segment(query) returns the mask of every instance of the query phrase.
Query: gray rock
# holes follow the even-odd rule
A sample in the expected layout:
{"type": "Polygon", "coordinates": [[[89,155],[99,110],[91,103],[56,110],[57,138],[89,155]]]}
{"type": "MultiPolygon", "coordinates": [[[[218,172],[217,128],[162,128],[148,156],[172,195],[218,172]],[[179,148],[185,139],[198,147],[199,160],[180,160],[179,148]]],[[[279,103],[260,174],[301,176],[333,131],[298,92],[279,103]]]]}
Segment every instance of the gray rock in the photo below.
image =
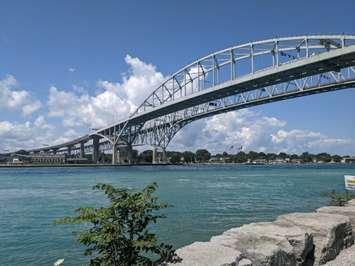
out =
{"type": "Polygon", "coordinates": [[[351,206],[355,207],[355,199],[351,199],[353,200],[348,201],[346,205],[347,206],[351,206]]]}
{"type": "Polygon", "coordinates": [[[171,265],[186,266],[203,266],[207,265],[212,266],[233,266],[237,265],[237,261],[239,260],[240,252],[232,248],[220,245],[218,243],[204,242],[195,242],[177,250],[177,254],[183,259],[181,263],[173,264],[171,265]]]}
{"type": "MultiPolygon", "coordinates": [[[[322,213],[334,214],[343,215],[349,217],[349,218],[352,225],[353,236],[355,232],[355,206],[347,205],[342,207],[334,206],[330,206],[322,207],[316,210],[317,212],[322,213]]],[[[355,205],[355,200],[354,203],[355,205]]]]}
{"type": "Polygon", "coordinates": [[[238,250],[241,252],[240,260],[247,259],[251,261],[252,265],[304,265],[309,257],[308,256],[313,250],[313,241],[312,236],[308,234],[303,230],[298,227],[292,226],[287,226],[287,227],[268,222],[269,223],[254,223],[246,225],[226,231],[222,235],[211,238],[211,242],[238,250]]]}
{"type": "Polygon", "coordinates": [[[238,262],[237,266],[252,266],[252,262],[250,260],[246,259],[242,259],[238,262]]]}
{"type": "Polygon", "coordinates": [[[315,247],[314,251],[315,265],[323,264],[330,260],[334,259],[339,253],[343,249],[349,246],[353,243],[352,229],[351,228],[350,220],[347,216],[325,213],[293,213],[279,216],[275,223],[285,226],[297,226],[304,230],[309,234],[313,235],[313,239],[315,247]]]}
{"type": "Polygon", "coordinates": [[[355,266],[355,245],[353,245],[353,246],[342,251],[340,253],[334,260],[330,261],[325,264],[327,266],[355,266]]]}
{"type": "Polygon", "coordinates": [[[354,246],[347,248],[354,242],[350,221],[354,222],[355,204],[355,200],[351,200],[345,207],[325,207],[318,209],[316,213],[296,213],[279,216],[276,221],[264,223],[254,223],[231,229],[218,236],[212,237],[209,242],[196,242],[177,251],[178,255],[184,259],[178,266],[203,266],[207,265],[216,266],[228,265],[243,266],[292,266],[301,265],[303,266],[325,264],[341,266],[355,266],[354,259],[354,246]],[[341,253],[337,258],[340,251],[341,253]]]}

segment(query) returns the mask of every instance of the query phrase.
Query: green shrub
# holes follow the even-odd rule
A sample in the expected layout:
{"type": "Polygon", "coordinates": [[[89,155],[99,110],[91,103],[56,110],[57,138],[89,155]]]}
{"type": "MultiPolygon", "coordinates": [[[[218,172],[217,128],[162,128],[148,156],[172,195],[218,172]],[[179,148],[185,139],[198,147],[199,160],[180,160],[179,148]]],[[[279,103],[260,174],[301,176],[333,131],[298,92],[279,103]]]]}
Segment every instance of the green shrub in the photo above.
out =
{"type": "Polygon", "coordinates": [[[77,233],[77,241],[86,246],[85,255],[90,256],[90,265],[118,265],[122,266],[141,265],[155,265],[167,262],[175,263],[182,260],[176,254],[172,246],[164,243],[159,243],[155,234],[149,232],[148,227],[151,223],[156,223],[158,219],[166,217],[155,212],[170,206],[166,204],[158,202],[158,198],[153,195],[158,185],[154,183],[144,188],[142,191],[131,191],[125,188],[116,188],[107,184],[97,184],[93,189],[103,190],[108,198],[110,203],[107,207],[95,208],[80,208],[76,210],[77,215],[73,217],[65,217],[54,222],[60,224],[84,223],[89,226],[86,229],[77,233]]]}
{"type": "Polygon", "coordinates": [[[325,193],[324,195],[329,197],[330,199],[330,205],[333,206],[345,206],[346,202],[350,200],[351,199],[355,198],[355,195],[344,193],[337,193],[334,189],[333,191],[329,193],[325,193]]]}

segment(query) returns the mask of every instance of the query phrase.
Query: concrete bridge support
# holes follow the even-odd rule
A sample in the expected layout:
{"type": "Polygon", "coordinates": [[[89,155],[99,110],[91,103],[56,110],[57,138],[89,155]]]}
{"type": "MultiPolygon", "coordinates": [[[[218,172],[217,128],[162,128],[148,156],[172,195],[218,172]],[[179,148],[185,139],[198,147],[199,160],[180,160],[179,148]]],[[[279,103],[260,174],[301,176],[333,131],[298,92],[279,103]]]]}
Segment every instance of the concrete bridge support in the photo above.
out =
{"type": "Polygon", "coordinates": [[[132,146],[133,145],[128,145],[126,148],[126,154],[127,158],[126,156],[127,162],[128,164],[132,164],[133,163],[132,158],[133,151],[132,146]]]}
{"type": "Polygon", "coordinates": [[[72,152],[72,146],[68,146],[67,149],[67,155],[70,156],[71,156],[72,152]]]}
{"type": "Polygon", "coordinates": [[[152,146],[152,164],[156,164],[158,163],[157,158],[157,148],[156,146],[152,146]]]}
{"type": "Polygon", "coordinates": [[[113,144],[112,147],[112,165],[116,165],[116,164],[120,163],[120,151],[117,144],[113,144]]]}
{"type": "Polygon", "coordinates": [[[162,163],[166,164],[167,163],[167,159],[166,148],[162,148],[161,161],[162,163]]]}
{"type": "Polygon", "coordinates": [[[85,144],[86,143],[82,142],[80,144],[80,158],[84,158],[85,156],[85,144]]]}
{"type": "Polygon", "coordinates": [[[93,139],[93,146],[92,159],[93,163],[98,163],[99,153],[99,139],[101,139],[97,136],[94,136],[93,139]]]}

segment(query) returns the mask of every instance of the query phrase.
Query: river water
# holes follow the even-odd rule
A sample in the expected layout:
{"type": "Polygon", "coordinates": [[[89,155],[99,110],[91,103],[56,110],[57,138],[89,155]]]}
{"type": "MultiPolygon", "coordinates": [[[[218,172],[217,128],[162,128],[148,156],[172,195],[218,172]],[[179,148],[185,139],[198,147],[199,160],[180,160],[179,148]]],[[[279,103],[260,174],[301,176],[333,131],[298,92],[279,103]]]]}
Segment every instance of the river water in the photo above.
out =
{"type": "Polygon", "coordinates": [[[328,199],[320,194],[334,190],[342,191],[344,187],[343,174],[355,174],[355,165],[315,165],[271,166],[221,165],[217,166],[136,166],[132,167],[42,168],[0,168],[0,265],[51,265],[59,258],[65,258],[65,265],[84,265],[88,259],[82,255],[84,248],[75,242],[72,232],[78,228],[71,225],[53,225],[54,219],[73,214],[75,209],[82,206],[98,206],[106,203],[104,195],[91,189],[96,183],[106,183],[133,188],[141,188],[153,182],[157,182],[159,186],[157,193],[163,201],[175,206],[164,211],[168,218],[160,221],[154,229],[162,240],[171,243],[177,248],[195,241],[207,241],[212,236],[221,233],[229,228],[256,221],[269,221],[281,214],[299,211],[311,211],[327,203],[328,199]]]}

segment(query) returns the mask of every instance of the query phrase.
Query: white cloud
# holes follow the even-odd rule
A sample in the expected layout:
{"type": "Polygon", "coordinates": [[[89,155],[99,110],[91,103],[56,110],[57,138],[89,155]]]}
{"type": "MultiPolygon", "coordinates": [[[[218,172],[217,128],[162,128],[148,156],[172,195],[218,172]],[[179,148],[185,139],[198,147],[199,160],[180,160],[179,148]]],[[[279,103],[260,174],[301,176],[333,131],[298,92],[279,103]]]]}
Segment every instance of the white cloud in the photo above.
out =
{"type": "Polygon", "coordinates": [[[243,150],[250,150],[268,152],[278,152],[301,153],[305,151],[315,152],[338,152],[342,154],[354,152],[355,148],[355,141],[350,139],[336,139],[328,137],[321,133],[308,130],[293,129],[288,131],[286,128],[286,122],[273,117],[269,117],[248,109],[219,115],[200,121],[195,122],[181,130],[172,141],[171,147],[182,150],[186,149],[190,149],[206,148],[214,152],[221,152],[226,151],[232,153],[238,152],[238,147],[243,146],[243,150]]]}
{"type": "Polygon", "coordinates": [[[30,115],[36,111],[41,108],[41,101],[33,99],[30,95],[28,91],[20,89],[20,87],[16,79],[12,75],[8,75],[2,80],[0,80],[0,109],[5,109],[13,111],[21,110],[22,114],[26,116],[30,115]]]}
{"type": "Polygon", "coordinates": [[[83,126],[95,128],[102,127],[125,118],[136,109],[138,105],[144,100],[151,91],[160,84],[164,78],[162,74],[156,71],[155,67],[151,64],[147,64],[137,58],[126,55],[125,60],[129,67],[129,71],[123,77],[122,83],[115,83],[108,81],[99,80],[97,84],[101,91],[95,95],[90,95],[84,91],[83,94],[77,94],[73,92],[61,90],[55,87],[51,87],[49,93],[48,105],[49,109],[49,116],[54,117],[63,117],[63,126],[70,127],[76,127],[83,126]]]}
{"type": "Polygon", "coordinates": [[[35,127],[42,129],[53,129],[56,128],[52,125],[47,123],[47,122],[44,116],[42,115],[41,115],[37,117],[33,123],[35,127]]]}
{"type": "Polygon", "coordinates": [[[8,149],[9,150],[24,148],[28,142],[32,142],[35,137],[36,137],[34,133],[31,128],[31,123],[29,122],[21,123],[23,124],[12,123],[8,121],[0,121],[0,127],[1,149],[4,150],[8,149]]]}
{"type": "Polygon", "coordinates": [[[236,148],[242,146],[246,149],[261,150],[270,137],[270,134],[279,128],[285,126],[286,122],[273,117],[269,117],[263,116],[258,113],[246,109],[235,112],[232,112],[216,116],[197,122],[188,126],[190,129],[184,130],[178,134],[173,142],[182,148],[192,147],[196,148],[205,147],[215,152],[220,152],[225,151],[234,153],[236,148]],[[194,132],[195,136],[192,137],[187,134],[194,132]],[[185,141],[187,138],[190,142],[185,145],[185,141]]]}
{"type": "Polygon", "coordinates": [[[32,122],[28,121],[21,123],[12,122],[6,121],[0,121],[0,137],[1,141],[0,146],[0,150],[7,150],[13,151],[21,149],[36,148],[43,146],[46,144],[57,144],[65,142],[75,138],[79,136],[77,132],[73,130],[68,130],[63,133],[58,131],[55,127],[47,122],[43,116],[39,116],[32,122]]]}
{"type": "Polygon", "coordinates": [[[297,153],[297,152],[308,151],[315,151],[319,152],[324,151],[333,150],[335,149],[339,151],[345,152],[355,145],[355,141],[350,139],[332,138],[318,132],[314,132],[309,130],[303,130],[295,129],[289,131],[283,130],[279,130],[271,135],[272,142],[282,149],[297,153]]]}
{"type": "Polygon", "coordinates": [[[73,73],[74,71],[75,73],[76,69],[72,67],[68,68],[68,71],[73,73]]]}

